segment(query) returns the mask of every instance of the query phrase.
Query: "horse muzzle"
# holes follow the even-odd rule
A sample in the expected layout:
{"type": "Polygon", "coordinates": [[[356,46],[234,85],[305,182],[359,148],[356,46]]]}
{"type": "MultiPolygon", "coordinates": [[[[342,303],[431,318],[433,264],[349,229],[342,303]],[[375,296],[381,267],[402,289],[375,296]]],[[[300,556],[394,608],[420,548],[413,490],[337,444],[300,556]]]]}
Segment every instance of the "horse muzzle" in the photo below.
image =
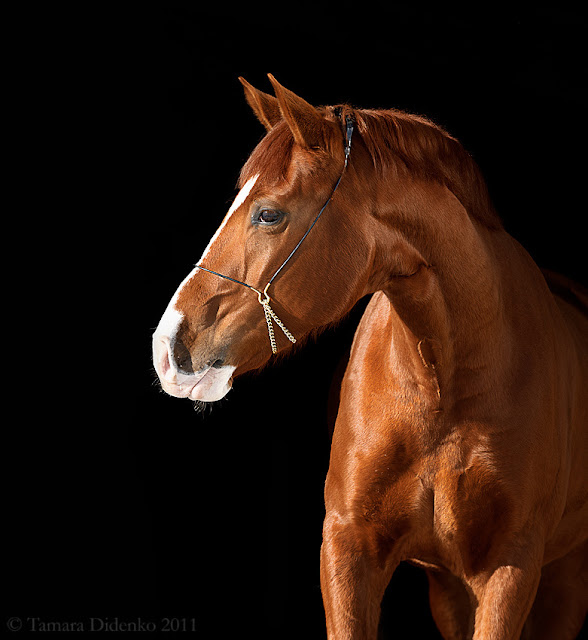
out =
{"type": "Polygon", "coordinates": [[[221,360],[214,360],[211,364],[207,364],[197,372],[185,372],[177,361],[171,340],[168,336],[156,334],[153,337],[153,361],[156,372],[160,380],[163,390],[171,396],[207,402],[213,402],[219,400],[225,396],[232,387],[232,377],[235,367],[222,364],[221,360]]]}

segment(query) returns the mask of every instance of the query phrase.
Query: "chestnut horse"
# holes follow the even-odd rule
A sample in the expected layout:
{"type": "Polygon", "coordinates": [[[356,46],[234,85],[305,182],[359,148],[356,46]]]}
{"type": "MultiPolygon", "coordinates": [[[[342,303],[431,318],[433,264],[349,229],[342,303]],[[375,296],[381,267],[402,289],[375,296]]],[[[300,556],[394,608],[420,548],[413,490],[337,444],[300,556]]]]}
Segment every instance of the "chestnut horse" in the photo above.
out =
{"type": "Polygon", "coordinates": [[[312,332],[342,318],[365,294],[373,294],[357,329],[341,387],[325,491],[326,514],[321,553],[321,581],[328,638],[376,638],[382,597],[396,566],[405,559],[425,568],[428,576],[432,614],[443,638],[566,640],[578,635],[588,607],[588,300],[585,289],[559,276],[544,276],[527,253],[504,229],[491,203],[480,170],[458,141],[428,120],[395,110],[363,110],[344,105],[315,108],[270,77],[276,97],[257,90],[241,78],[247,100],[267,132],[242,169],[238,195],[198,263],[176,291],[153,337],[154,365],[166,393],[208,403],[224,397],[239,374],[264,366],[274,351],[285,353],[312,332]]]}

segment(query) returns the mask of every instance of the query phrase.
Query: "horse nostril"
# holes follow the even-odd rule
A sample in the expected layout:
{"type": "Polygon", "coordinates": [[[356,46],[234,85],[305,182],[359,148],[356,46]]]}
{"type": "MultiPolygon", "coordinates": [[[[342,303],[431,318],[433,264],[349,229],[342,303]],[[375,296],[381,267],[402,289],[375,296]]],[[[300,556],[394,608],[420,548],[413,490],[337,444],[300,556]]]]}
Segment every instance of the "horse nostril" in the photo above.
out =
{"type": "Polygon", "coordinates": [[[177,369],[180,373],[187,374],[193,374],[194,372],[190,353],[181,340],[175,340],[173,347],[173,359],[177,369]]]}
{"type": "Polygon", "coordinates": [[[163,355],[160,360],[161,374],[165,377],[169,370],[170,370],[170,365],[169,356],[166,346],[163,355]]]}
{"type": "Polygon", "coordinates": [[[156,371],[160,378],[168,382],[174,382],[176,374],[172,355],[169,348],[169,340],[165,337],[155,336],[153,343],[153,360],[156,371]]]}

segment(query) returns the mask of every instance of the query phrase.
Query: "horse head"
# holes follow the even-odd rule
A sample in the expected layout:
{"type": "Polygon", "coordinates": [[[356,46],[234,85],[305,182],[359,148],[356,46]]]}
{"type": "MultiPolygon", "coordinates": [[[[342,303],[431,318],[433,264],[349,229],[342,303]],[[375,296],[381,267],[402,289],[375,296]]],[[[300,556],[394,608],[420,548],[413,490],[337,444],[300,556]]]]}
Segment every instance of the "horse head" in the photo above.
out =
{"type": "Polygon", "coordinates": [[[193,271],[179,285],[153,335],[153,361],[163,388],[170,395],[208,402],[219,400],[230,390],[234,376],[262,367],[275,352],[286,353],[294,340],[301,341],[314,330],[330,324],[344,316],[369,289],[367,264],[372,253],[368,234],[362,233],[361,224],[369,224],[369,215],[361,216],[362,205],[354,195],[362,173],[355,167],[346,173],[338,193],[333,192],[346,166],[345,116],[352,111],[349,107],[316,108],[278,83],[270,74],[275,97],[258,90],[241,78],[247,101],[267,132],[242,169],[238,194],[193,271]],[[327,212],[307,236],[322,206],[327,212]],[[305,242],[291,255],[303,236],[305,242]],[[273,330],[274,322],[282,329],[273,330]]]}

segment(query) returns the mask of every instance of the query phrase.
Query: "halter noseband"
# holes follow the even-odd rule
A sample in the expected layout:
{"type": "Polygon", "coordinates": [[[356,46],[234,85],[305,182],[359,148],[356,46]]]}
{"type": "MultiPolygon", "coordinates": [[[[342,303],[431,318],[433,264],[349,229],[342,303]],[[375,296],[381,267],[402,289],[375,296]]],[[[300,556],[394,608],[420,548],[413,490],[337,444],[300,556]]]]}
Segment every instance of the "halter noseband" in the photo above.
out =
{"type": "Polygon", "coordinates": [[[209,269],[198,265],[195,267],[201,270],[246,287],[258,294],[258,301],[263,307],[268,330],[269,337],[273,354],[277,354],[277,349],[272,320],[278,325],[290,342],[296,343],[296,340],[281,321],[270,306],[270,298],[267,292],[274,280],[298,250],[313,228],[321,216],[323,212],[333,197],[338,187],[347,168],[351,147],[352,137],[354,129],[352,116],[348,115],[345,117],[346,125],[346,130],[345,134],[346,138],[344,167],[327,200],[324,204],[308,229],[289,255],[273,275],[262,292],[246,283],[209,269]]]}

